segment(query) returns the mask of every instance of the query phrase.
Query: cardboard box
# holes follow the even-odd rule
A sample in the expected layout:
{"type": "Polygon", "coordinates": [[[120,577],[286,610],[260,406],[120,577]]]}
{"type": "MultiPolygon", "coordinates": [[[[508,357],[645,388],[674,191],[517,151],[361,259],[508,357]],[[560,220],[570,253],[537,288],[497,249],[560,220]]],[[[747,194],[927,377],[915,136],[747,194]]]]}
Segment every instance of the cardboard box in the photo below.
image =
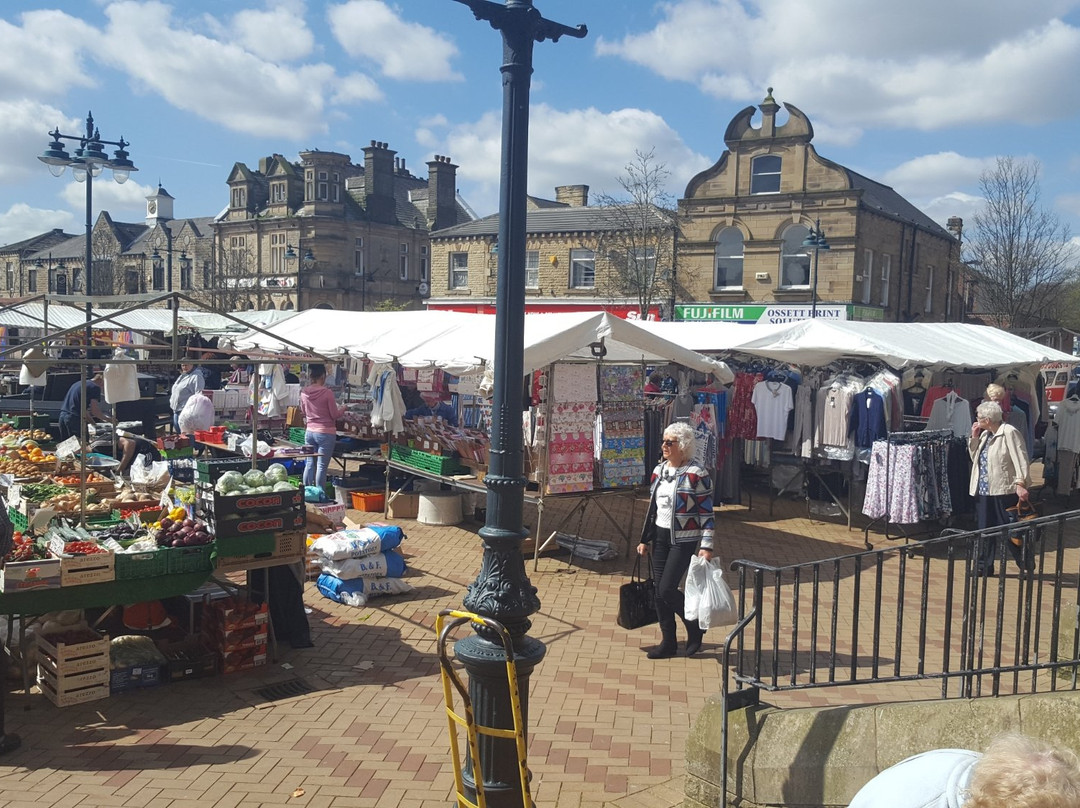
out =
{"type": "Polygon", "coordinates": [[[391,495],[388,511],[388,517],[396,519],[414,519],[418,516],[419,493],[397,493],[391,495]]]}
{"type": "Polygon", "coordinates": [[[226,389],[224,400],[224,410],[236,410],[241,408],[241,391],[238,389],[226,389]]]}
{"type": "Polygon", "coordinates": [[[110,670],[109,685],[110,693],[116,693],[157,686],[164,682],[163,666],[150,664],[110,670]]]}
{"type": "Polygon", "coordinates": [[[289,406],[287,409],[285,423],[287,427],[305,427],[305,419],[300,407],[298,406],[289,406]]]}
{"type": "Polygon", "coordinates": [[[20,562],[8,562],[0,571],[0,592],[6,593],[40,589],[49,589],[61,587],[61,563],[60,558],[20,562]]]}

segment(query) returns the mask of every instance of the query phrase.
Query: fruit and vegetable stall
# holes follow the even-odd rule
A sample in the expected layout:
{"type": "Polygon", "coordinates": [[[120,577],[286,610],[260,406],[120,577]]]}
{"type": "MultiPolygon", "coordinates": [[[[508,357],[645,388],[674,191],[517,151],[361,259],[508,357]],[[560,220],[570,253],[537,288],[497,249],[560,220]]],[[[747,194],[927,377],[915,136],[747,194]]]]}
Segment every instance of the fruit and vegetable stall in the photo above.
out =
{"type": "MultiPolygon", "coordinates": [[[[0,451],[27,454],[0,476],[0,488],[6,484],[8,515],[16,529],[13,546],[0,569],[0,614],[23,616],[20,626],[31,625],[33,639],[9,637],[9,647],[22,652],[25,676],[27,656],[37,663],[39,689],[55,704],[62,706],[103,698],[110,694],[196,676],[253,668],[267,661],[269,618],[265,603],[256,605],[234,598],[206,598],[199,632],[190,624],[185,637],[155,643],[147,638],[107,637],[87,625],[82,609],[152,604],[197,590],[214,575],[302,561],[306,550],[306,513],[302,491],[282,464],[238,458],[194,460],[194,483],[180,486],[168,479],[165,490],[143,490],[109,474],[66,466],[39,445],[27,449],[16,432],[0,451]],[[35,447],[46,460],[33,460],[35,447]],[[25,616],[45,616],[35,624],[25,616]]],[[[147,617],[144,629],[154,629],[157,618],[147,617]]]]}

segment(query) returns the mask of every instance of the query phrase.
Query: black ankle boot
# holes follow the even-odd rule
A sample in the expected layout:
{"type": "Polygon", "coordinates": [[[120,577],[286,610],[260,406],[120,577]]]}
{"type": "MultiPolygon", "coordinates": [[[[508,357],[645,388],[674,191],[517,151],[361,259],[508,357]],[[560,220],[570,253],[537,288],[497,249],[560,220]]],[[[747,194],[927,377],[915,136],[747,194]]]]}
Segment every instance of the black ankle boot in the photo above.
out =
{"type": "Polygon", "coordinates": [[[658,646],[647,652],[647,658],[652,659],[663,659],[673,657],[677,655],[677,643],[674,641],[664,641],[658,646]]]}
{"type": "Polygon", "coordinates": [[[701,629],[697,621],[686,621],[688,636],[685,648],[685,652],[686,656],[693,656],[701,650],[703,639],[704,639],[705,631],[701,629]]]}

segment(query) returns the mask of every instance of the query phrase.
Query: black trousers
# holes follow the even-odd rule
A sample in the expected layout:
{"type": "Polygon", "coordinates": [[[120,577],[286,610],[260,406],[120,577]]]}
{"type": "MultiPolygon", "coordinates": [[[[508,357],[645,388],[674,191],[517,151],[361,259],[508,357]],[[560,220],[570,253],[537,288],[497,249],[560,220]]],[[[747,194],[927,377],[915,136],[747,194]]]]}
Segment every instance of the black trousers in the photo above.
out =
{"type": "Polygon", "coordinates": [[[80,417],[61,414],[58,419],[59,423],[60,441],[79,434],[80,424],[80,417]]]}
{"type": "Polygon", "coordinates": [[[656,536],[652,544],[653,571],[657,592],[656,605],[659,624],[663,638],[675,640],[675,617],[684,618],[684,595],[679,586],[689,567],[691,561],[698,549],[698,542],[672,543],[670,530],[657,527],[656,536]]]}
{"type": "MultiPolygon", "coordinates": [[[[1004,495],[978,495],[976,499],[976,512],[978,529],[998,527],[1009,524],[1007,509],[1015,506],[1019,499],[1014,493],[1004,495]]],[[[999,536],[995,533],[985,536],[981,541],[981,547],[975,566],[978,571],[983,572],[990,569],[998,555],[998,546],[999,536]]],[[[1006,545],[1017,564],[1022,568],[1026,568],[1025,561],[1022,557],[1021,548],[1009,541],[1006,545]]]]}

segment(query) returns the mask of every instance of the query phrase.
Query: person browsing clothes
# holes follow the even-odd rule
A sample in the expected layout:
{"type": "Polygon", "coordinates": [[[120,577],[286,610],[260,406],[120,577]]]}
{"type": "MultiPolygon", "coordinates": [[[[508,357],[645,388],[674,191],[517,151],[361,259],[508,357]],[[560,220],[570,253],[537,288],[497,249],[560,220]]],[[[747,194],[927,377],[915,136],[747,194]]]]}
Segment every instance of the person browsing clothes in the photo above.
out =
{"type": "Polygon", "coordinates": [[[646,654],[651,659],[674,657],[677,653],[676,616],[683,620],[687,632],[685,654],[690,657],[700,650],[705,633],[696,620],[687,620],[684,615],[684,596],[679,587],[695,554],[710,561],[713,551],[714,522],[712,493],[713,484],[708,472],[695,463],[695,432],[686,423],[673,423],[664,430],[662,444],[663,460],[652,470],[650,502],[637,552],[644,556],[651,548],[654,580],[656,587],[656,606],[661,634],[661,644],[646,654]]]}
{"type": "MultiPolygon", "coordinates": [[[[984,401],[976,408],[976,420],[972,426],[968,447],[972,462],[969,493],[976,498],[977,525],[980,530],[1002,526],[1008,523],[1007,509],[1016,505],[1018,500],[1029,500],[1029,463],[1023,435],[1014,427],[1003,422],[1001,405],[993,401],[984,401]]],[[[998,537],[995,531],[982,538],[979,558],[975,559],[975,573],[981,575],[992,575],[998,537]]],[[[1020,549],[1010,541],[1008,545],[1019,566],[1025,567],[1020,549]]]]}
{"type": "Polygon", "coordinates": [[[195,366],[191,359],[186,359],[180,363],[180,374],[172,386],[170,394],[170,408],[173,413],[173,427],[175,433],[179,433],[179,416],[191,396],[199,394],[204,390],[205,377],[195,366]]]}
{"type": "Polygon", "coordinates": [[[343,412],[337,405],[333,390],[326,386],[326,367],[322,364],[310,364],[308,369],[309,383],[301,392],[300,404],[306,423],[305,443],[317,447],[317,457],[307,457],[305,465],[303,480],[305,486],[314,485],[320,488],[325,487],[328,467],[336,442],[336,424],[343,412]]]}
{"type": "Polygon", "coordinates": [[[423,401],[421,406],[410,409],[405,412],[405,419],[435,416],[442,418],[452,427],[458,427],[457,415],[450,403],[442,402],[440,393],[432,391],[424,391],[420,394],[423,401]]]}

